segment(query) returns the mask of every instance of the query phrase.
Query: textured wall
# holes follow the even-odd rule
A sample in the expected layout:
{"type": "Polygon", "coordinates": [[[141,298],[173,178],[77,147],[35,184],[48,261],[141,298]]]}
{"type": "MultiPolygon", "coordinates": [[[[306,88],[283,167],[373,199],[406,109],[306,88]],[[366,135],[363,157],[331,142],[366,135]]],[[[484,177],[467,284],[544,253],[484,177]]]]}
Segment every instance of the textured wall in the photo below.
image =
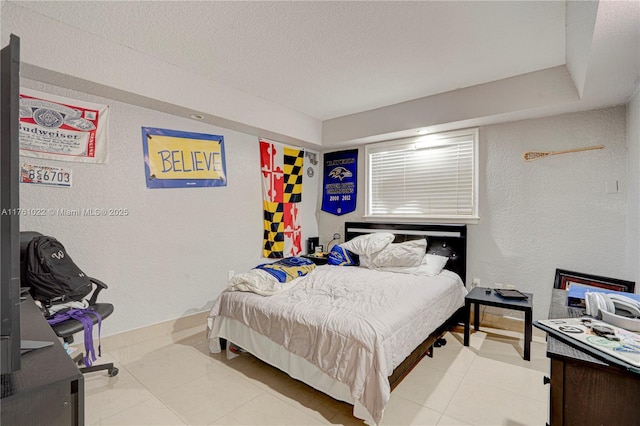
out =
{"type": "MultiPolygon", "coordinates": [[[[22,81],[24,86],[45,92],[110,105],[109,148],[108,163],[95,165],[20,157],[22,161],[73,169],[73,188],[55,188],[21,184],[20,207],[45,209],[128,208],[129,214],[125,217],[75,217],[53,216],[21,218],[21,230],[34,230],[57,237],[66,247],[73,259],[85,272],[106,282],[110,288],[101,296],[115,305],[116,311],[103,328],[103,335],[108,335],[206,310],[215,298],[226,286],[229,270],[243,271],[265,261],[261,257],[262,229],[262,199],[258,139],[253,136],[208,125],[200,122],[31,81],[22,81]],[[228,186],[214,188],[146,189],[141,130],[142,126],[224,135],[228,186]]],[[[308,213],[303,223],[312,224],[315,235],[315,190],[309,200],[310,206],[303,206],[302,211],[308,213]]]]}
{"type": "Polygon", "coordinates": [[[635,291],[640,293],[640,89],[639,87],[628,106],[627,117],[628,173],[628,178],[627,233],[628,237],[626,250],[627,256],[628,274],[631,279],[639,283],[635,291]]]}
{"type": "MultiPolygon", "coordinates": [[[[626,111],[625,106],[480,127],[480,193],[479,197],[480,223],[468,226],[469,242],[468,282],[478,276],[483,286],[492,286],[496,283],[513,284],[518,288],[535,294],[534,313],[535,318],[546,317],[556,268],[621,278],[634,278],[627,270],[625,251],[626,241],[626,111]],[[523,162],[523,152],[560,150],[604,144],[606,149],[549,157],[533,162],[523,162]],[[618,181],[622,191],[612,194],[605,193],[606,181],[618,181]]],[[[364,149],[360,149],[358,209],[354,213],[339,217],[320,212],[319,217],[321,233],[326,240],[333,232],[342,232],[343,222],[349,220],[362,220],[364,212],[364,149]]]]}
{"type": "Polygon", "coordinates": [[[480,223],[470,227],[468,277],[480,277],[483,285],[498,283],[512,284],[525,291],[535,293],[534,317],[546,317],[556,268],[628,279],[624,254],[626,209],[625,185],[626,171],[626,140],[625,107],[618,107],[516,122],[481,128],[480,223]],[[604,149],[548,157],[534,162],[526,162],[521,158],[526,151],[553,151],[604,144],[604,149]],[[617,181],[623,191],[611,194],[605,192],[606,182],[617,181]]]}

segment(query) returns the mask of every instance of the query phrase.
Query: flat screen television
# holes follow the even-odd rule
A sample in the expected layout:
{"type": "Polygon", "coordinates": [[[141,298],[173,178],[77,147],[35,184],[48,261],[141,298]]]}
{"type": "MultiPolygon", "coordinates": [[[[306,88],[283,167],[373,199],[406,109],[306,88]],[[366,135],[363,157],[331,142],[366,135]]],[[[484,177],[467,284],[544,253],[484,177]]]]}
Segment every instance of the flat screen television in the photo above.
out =
{"type": "Polygon", "coordinates": [[[20,320],[20,280],[19,223],[19,91],[20,38],[12,34],[9,45],[1,49],[0,74],[0,211],[0,296],[1,348],[0,357],[3,382],[3,394],[7,376],[20,369],[21,345],[20,320]]]}

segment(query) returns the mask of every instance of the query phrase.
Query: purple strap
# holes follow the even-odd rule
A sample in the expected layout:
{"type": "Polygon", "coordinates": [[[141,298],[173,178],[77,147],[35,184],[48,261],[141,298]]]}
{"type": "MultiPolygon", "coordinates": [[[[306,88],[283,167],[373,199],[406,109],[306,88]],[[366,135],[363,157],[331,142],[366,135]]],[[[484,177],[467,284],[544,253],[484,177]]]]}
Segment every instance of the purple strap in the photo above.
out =
{"type": "Polygon", "coordinates": [[[98,356],[101,356],[101,350],[100,337],[102,316],[99,313],[91,309],[70,309],[70,310],[56,314],[48,319],[47,320],[50,325],[53,325],[61,323],[69,319],[75,319],[83,324],[84,332],[84,342],[86,355],[84,359],[85,366],[91,367],[96,358],[93,343],[92,333],[93,321],[90,315],[95,315],[98,321],[98,356]]]}

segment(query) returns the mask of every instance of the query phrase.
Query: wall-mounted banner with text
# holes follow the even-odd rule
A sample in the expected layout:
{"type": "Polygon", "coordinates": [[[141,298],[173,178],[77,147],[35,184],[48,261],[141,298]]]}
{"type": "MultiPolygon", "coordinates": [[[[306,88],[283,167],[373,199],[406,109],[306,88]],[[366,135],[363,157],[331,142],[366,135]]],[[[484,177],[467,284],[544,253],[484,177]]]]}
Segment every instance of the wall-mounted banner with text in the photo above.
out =
{"type": "Polygon", "coordinates": [[[348,150],[324,154],[324,165],[323,188],[322,211],[338,215],[342,215],[354,211],[356,207],[357,175],[358,149],[348,150]]]}
{"type": "Polygon", "coordinates": [[[143,127],[142,132],[147,188],[212,187],[227,186],[224,140],[223,136],[155,128],[143,127]]]}
{"type": "Polygon", "coordinates": [[[21,87],[19,106],[19,141],[20,155],[24,156],[57,160],[96,163],[106,163],[107,159],[108,119],[109,106],[56,96],[21,87]]]}

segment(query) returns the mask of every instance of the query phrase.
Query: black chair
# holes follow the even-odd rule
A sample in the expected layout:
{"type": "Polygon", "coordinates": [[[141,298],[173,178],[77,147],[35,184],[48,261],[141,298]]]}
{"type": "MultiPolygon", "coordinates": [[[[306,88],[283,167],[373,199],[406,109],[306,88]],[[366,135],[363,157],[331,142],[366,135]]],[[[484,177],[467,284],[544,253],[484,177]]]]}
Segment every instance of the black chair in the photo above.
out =
{"type": "MultiPolygon", "coordinates": [[[[98,293],[109,286],[99,280],[90,277],[95,289],[91,295],[89,302],[89,307],[100,315],[103,320],[110,316],[114,310],[114,306],[109,303],[97,303],[98,293]]],[[[51,326],[57,336],[63,339],[63,341],[69,344],[74,343],[73,335],[80,332],[84,332],[84,326],[80,321],[73,319],[69,319],[60,323],[51,326]]],[[[22,278],[26,276],[25,272],[27,267],[26,260],[27,247],[30,241],[35,237],[43,235],[39,233],[31,231],[20,232],[20,252],[21,274],[22,278]]],[[[111,363],[105,364],[93,365],[90,367],[80,367],[80,372],[85,373],[103,370],[107,370],[109,377],[117,376],[119,370],[111,363]]],[[[72,358],[79,365],[84,365],[84,355],[82,352],[72,358]]],[[[98,322],[97,318],[92,315],[94,326],[98,322]]],[[[22,279],[22,285],[28,285],[27,281],[22,279]]]]}

